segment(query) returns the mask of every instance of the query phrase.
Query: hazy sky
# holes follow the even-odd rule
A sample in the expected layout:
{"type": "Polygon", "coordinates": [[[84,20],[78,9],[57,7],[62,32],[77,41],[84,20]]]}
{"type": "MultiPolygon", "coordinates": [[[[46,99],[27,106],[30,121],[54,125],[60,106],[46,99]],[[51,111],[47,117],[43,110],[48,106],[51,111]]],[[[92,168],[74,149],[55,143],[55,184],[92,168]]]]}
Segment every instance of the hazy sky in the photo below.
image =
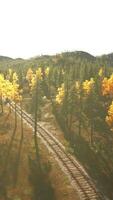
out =
{"type": "Polygon", "coordinates": [[[22,57],[26,58],[38,55],[45,54],[54,54],[60,52],[66,51],[79,50],[86,51],[94,55],[98,55],[106,53],[113,52],[113,0],[0,0],[0,55],[10,56],[14,58],[17,57],[22,57]]]}

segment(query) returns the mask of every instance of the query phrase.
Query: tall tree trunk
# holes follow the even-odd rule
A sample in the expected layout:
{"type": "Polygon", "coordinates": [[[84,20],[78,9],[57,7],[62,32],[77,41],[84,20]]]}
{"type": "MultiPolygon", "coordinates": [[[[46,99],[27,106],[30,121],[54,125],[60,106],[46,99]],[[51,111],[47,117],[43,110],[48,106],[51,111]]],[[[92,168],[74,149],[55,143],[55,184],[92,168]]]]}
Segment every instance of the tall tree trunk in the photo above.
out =
{"type": "Polygon", "coordinates": [[[94,131],[93,124],[91,121],[91,123],[90,136],[90,144],[92,147],[93,143],[93,135],[94,131]]]}
{"type": "Polygon", "coordinates": [[[22,105],[23,107],[22,100],[20,104],[21,110],[21,138],[23,141],[23,116],[22,105]]]}
{"type": "Polygon", "coordinates": [[[17,128],[17,106],[15,102],[15,123],[14,134],[14,136],[17,128]]]}
{"type": "Polygon", "coordinates": [[[79,121],[78,130],[79,136],[81,136],[82,128],[82,114],[81,116],[82,112],[82,98],[80,93],[79,107],[79,121]]]}
{"type": "Polygon", "coordinates": [[[81,124],[82,126],[81,119],[79,119],[78,131],[79,135],[80,137],[81,135],[81,131],[82,127],[81,124]]]}
{"type": "Polygon", "coordinates": [[[14,171],[14,186],[16,186],[18,181],[18,177],[19,173],[18,175],[19,169],[19,168],[21,157],[22,148],[23,140],[23,116],[22,105],[22,101],[20,102],[21,114],[21,135],[20,142],[17,155],[16,158],[16,163],[15,161],[16,165],[14,171]]]}
{"type": "Polygon", "coordinates": [[[11,137],[11,140],[9,144],[6,156],[4,164],[4,169],[3,174],[2,174],[5,181],[7,181],[5,179],[7,176],[7,169],[9,161],[12,148],[12,146],[14,139],[17,127],[17,117],[16,106],[16,102],[15,104],[15,123],[13,133],[11,137]]]}
{"type": "Polygon", "coordinates": [[[7,115],[4,121],[5,125],[6,124],[8,120],[11,113],[11,107],[9,105],[9,110],[7,115]]]}
{"type": "Polygon", "coordinates": [[[69,124],[68,128],[69,126],[69,131],[71,131],[72,127],[72,123],[73,115],[71,114],[69,118],[69,124]]]}
{"type": "Polygon", "coordinates": [[[14,126],[13,135],[12,133],[11,141],[8,148],[8,156],[7,157],[11,156],[10,155],[10,153],[12,146],[13,141],[16,133],[17,127],[17,110],[16,112],[17,106],[15,102],[15,109],[14,107],[15,111],[15,120],[14,124],[15,122],[14,126]]]}
{"type": "Polygon", "coordinates": [[[35,115],[34,128],[34,140],[36,152],[36,158],[38,162],[39,160],[39,149],[37,135],[37,124],[38,110],[38,83],[36,84],[35,97],[35,115]]]}
{"type": "Polygon", "coordinates": [[[2,115],[4,111],[3,104],[3,97],[1,95],[1,111],[2,115]]]}

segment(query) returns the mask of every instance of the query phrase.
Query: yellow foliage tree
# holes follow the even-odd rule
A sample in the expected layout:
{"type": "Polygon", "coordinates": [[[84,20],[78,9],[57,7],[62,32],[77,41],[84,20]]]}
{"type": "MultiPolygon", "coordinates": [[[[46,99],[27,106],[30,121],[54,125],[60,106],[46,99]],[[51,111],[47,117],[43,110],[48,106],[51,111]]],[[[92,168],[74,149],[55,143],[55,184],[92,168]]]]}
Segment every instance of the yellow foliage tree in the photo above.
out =
{"type": "Polygon", "coordinates": [[[26,80],[28,80],[28,82],[31,82],[31,80],[33,76],[33,70],[30,68],[29,68],[26,75],[26,80]]]}
{"type": "Polygon", "coordinates": [[[91,80],[85,80],[83,83],[83,89],[84,93],[88,95],[88,93],[89,95],[92,90],[93,90],[94,84],[95,82],[93,78],[89,79],[91,80]]]}
{"type": "Polygon", "coordinates": [[[104,96],[107,95],[113,95],[113,74],[109,77],[111,78],[107,78],[105,77],[102,82],[102,93],[104,96]]]}
{"type": "Polygon", "coordinates": [[[105,121],[106,119],[107,124],[110,126],[112,131],[113,131],[113,100],[111,104],[109,107],[108,112],[108,116],[107,114],[105,121]]]}
{"type": "Polygon", "coordinates": [[[59,87],[57,91],[58,91],[58,94],[56,96],[56,101],[58,104],[62,104],[65,94],[64,84],[62,84],[61,87],[59,87]]]}

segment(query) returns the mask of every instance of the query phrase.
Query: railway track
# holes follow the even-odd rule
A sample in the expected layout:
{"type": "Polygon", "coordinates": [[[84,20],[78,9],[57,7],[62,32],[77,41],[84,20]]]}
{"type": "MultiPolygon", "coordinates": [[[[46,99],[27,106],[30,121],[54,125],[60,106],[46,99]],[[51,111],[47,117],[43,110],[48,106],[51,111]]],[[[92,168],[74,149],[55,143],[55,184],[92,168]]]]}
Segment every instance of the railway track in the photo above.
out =
{"type": "MultiPolygon", "coordinates": [[[[78,193],[80,200],[108,200],[95,186],[94,182],[92,180],[81,165],[79,163],[76,159],[76,158],[71,155],[72,154],[67,153],[64,146],[49,132],[42,126],[38,123],[37,124],[37,133],[38,137],[40,137],[42,141],[53,154],[56,160],[58,161],[59,165],[63,170],[70,180],[74,188],[78,193]]],[[[34,129],[34,120],[26,111],[22,110],[23,116],[24,121],[32,128],[34,129]]],[[[17,105],[17,113],[20,117],[21,115],[21,110],[20,106],[17,105]]],[[[10,105],[13,110],[14,110],[14,105],[12,102],[10,105]]]]}

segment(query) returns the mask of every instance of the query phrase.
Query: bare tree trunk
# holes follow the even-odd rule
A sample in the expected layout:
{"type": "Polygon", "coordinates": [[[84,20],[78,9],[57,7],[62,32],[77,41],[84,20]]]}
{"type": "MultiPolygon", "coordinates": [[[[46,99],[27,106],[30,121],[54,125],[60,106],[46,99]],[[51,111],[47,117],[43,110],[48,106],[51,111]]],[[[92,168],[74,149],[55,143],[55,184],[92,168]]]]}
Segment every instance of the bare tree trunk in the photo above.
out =
{"type": "Polygon", "coordinates": [[[78,128],[79,136],[81,136],[82,128],[82,115],[81,117],[82,109],[82,98],[80,94],[80,100],[79,104],[80,102],[79,109],[79,123],[78,128]]]}
{"type": "Polygon", "coordinates": [[[35,98],[35,116],[34,129],[34,140],[36,152],[36,158],[38,162],[39,160],[39,150],[37,136],[37,122],[38,112],[37,114],[38,110],[38,82],[36,85],[35,98]]]}
{"type": "Polygon", "coordinates": [[[14,171],[14,186],[16,186],[18,181],[18,177],[19,173],[18,175],[20,163],[21,157],[22,148],[23,140],[23,116],[22,105],[22,101],[20,102],[21,114],[21,135],[20,142],[17,155],[16,158],[16,162],[14,163],[16,163],[14,171]]]}
{"type": "Polygon", "coordinates": [[[15,123],[14,134],[14,136],[17,128],[17,106],[15,102],[15,123]]]}
{"type": "Polygon", "coordinates": [[[3,104],[3,99],[1,95],[1,111],[2,115],[4,111],[3,104]]]}
{"type": "Polygon", "coordinates": [[[69,126],[69,131],[71,131],[72,127],[72,121],[73,117],[71,113],[71,116],[69,118],[69,124],[68,128],[69,126]]]}
{"type": "Polygon", "coordinates": [[[93,143],[93,134],[94,130],[93,127],[93,123],[91,121],[91,125],[90,136],[90,144],[92,147],[93,143]]]}
{"type": "Polygon", "coordinates": [[[78,132],[80,137],[81,135],[81,130],[82,126],[81,128],[82,123],[81,125],[81,119],[79,119],[78,132]]]}
{"type": "Polygon", "coordinates": [[[21,139],[23,139],[23,116],[22,105],[23,107],[22,100],[20,104],[21,110],[21,139]]]}
{"type": "Polygon", "coordinates": [[[14,139],[17,127],[17,117],[16,106],[16,102],[15,105],[15,123],[13,133],[11,137],[11,140],[8,147],[6,156],[4,164],[4,170],[2,175],[5,182],[6,180],[7,182],[7,169],[9,162],[11,152],[12,148],[12,146],[14,139]]]}
{"type": "Polygon", "coordinates": [[[4,121],[5,125],[6,124],[8,120],[11,113],[11,107],[9,105],[9,111],[4,121]]]}
{"type": "Polygon", "coordinates": [[[17,111],[16,113],[17,106],[15,102],[15,123],[13,133],[11,139],[11,141],[8,148],[8,154],[7,159],[10,155],[10,153],[12,146],[12,145],[15,135],[17,128],[17,111]]]}

